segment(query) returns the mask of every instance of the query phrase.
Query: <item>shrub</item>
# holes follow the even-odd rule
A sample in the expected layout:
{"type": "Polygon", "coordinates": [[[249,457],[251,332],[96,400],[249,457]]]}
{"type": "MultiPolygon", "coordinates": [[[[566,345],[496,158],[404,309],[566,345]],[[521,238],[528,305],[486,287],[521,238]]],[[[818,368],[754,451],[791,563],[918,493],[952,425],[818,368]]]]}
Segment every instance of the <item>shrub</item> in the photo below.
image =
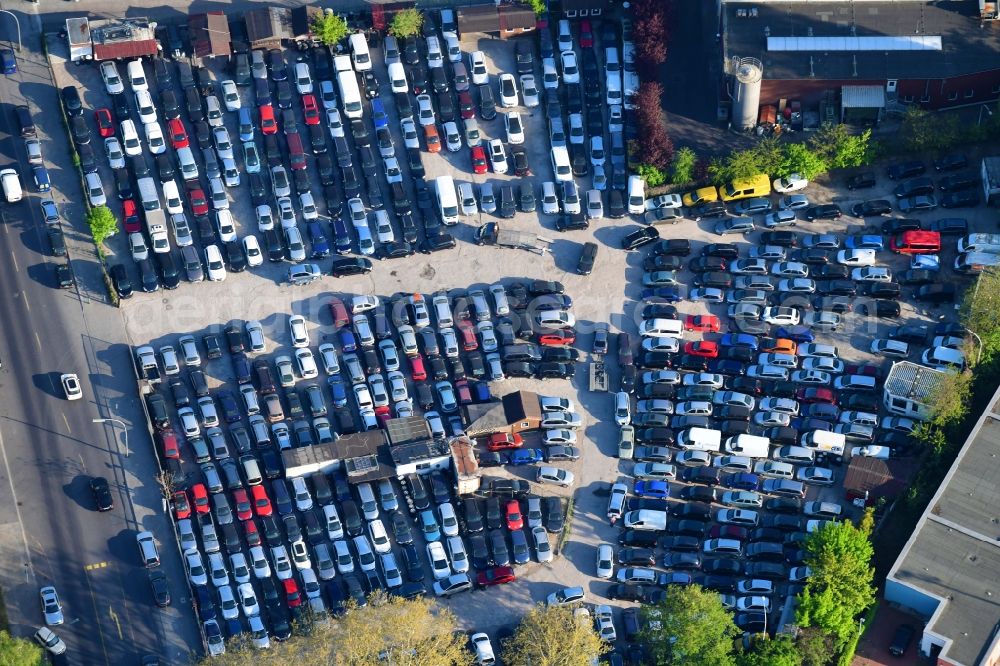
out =
{"type": "Polygon", "coordinates": [[[396,12],[388,29],[389,33],[397,38],[414,36],[420,33],[423,22],[423,15],[415,8],[409,8],[396,12]]]}
{"type": "Polygon", "coordinates": [[[327,46],[333,46],[346,37],[349,31],[346,21],[343,17],[333,13],[331,10],[327,10],[324,14],[315,16],[310,26],[313,33],[320,42],[327,46]]]}
{"type": "Polygon", "coordinates": [[[641,84],[635,99],[637,114],[637,123],[644,150],[641,161],[646,164],[652,165],[663,171],[668,169],[673,156],[673,145],[666,128],[660,104],[663,92],[662,86],[656,82],[646,82],[641,84]]]}
{"type": "Polygon", "coordinates": [[[694,181],[698,159],[694,151],[688,147],[682,147],[675,152],[671,165],[670,182],[675,185],[682,185],[694,181]]]}
{"type": "Polygon", "coordinates": [[[644,179],[647,186],[652,188],[661,186],[665,184],[667,180],[667,176],[664,171],[651,164],[639,164],[636,171],[644,179]]]}

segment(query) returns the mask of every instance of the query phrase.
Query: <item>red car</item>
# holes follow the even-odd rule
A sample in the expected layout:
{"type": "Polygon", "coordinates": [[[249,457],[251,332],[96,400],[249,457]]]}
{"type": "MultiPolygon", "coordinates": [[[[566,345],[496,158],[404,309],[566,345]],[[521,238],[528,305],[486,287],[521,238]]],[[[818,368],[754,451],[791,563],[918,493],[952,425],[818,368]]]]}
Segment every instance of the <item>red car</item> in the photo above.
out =
{"type": "Polygon", "coordinates": [[[108,138],[115,135],[115,128],[110,111],[106,108],[98,108],[94,113],[100,136],[104,138],[108,138]]]}
{"type": "Polygon", "coordinates": [[[294,608],[300,606],[302,602],[301,594],[299,590],[296,582],[293,578],[289,578],[282,581],[283,588],[286,594],[286,601],[289,608],[294,608]]]}
{"type": "Polygon", "coordinates": [[[273,108],[270,104],[259,105],[260,124],[261,130],[263,134],[276,134],[278,129],[273,108]]]}
{"type": "Polygon", "coordinates": [[[191,514],[191,507],[186,493],[183,489],[172,494],[172,500],[176,517],[178,520],[190,518],[191,514]]]}
{"type": "Polygon", "coordinates": [[[858,375],[867,376],[875,378],[880,378],[880,369],[876,366],[861,364],[846,364],[844,370],[844,375],[858,375]]]}
{"type": "Polygon", "coordinates": [[[484,148],[481,146],[473,146],[471,149],[471,157],[472,169],[475,174],[485,174],[488,169],[488,164],[484,148]]]}
{"type": "Polygon", "coordinates": [[[568,346],[574,344],[575,340],[575,332],[571,329],[561,329],[537,335],[537,342],[544,346],[568,346]]]}
{"type": "Polygon", "coordinates": [[[180,457],[178,440],[176,435],[173,430],[168,429],[158,433],[160,440],[164,458],[168,458],[179,459],[180,457]]]}
{"type": "Polygon", "coordinates": [[[320,116],[317,101],[314,95],[310,94],[302,95],[302,102],[304,109],[305,124],[309,125],[318,125],[320,122],[320,116]]]}
{"type": "Polygon", "coordinates": [[[257,516],[268,516],[272,515],[272,506],[265,489],[262,485],[255,485],[250,488],[253,498],[254,510],[257,516]]]}
{"type": "Polygon", "coordinates": [[[594,44],[594,37],[592,27],[589,20],[584,19],[580,23],[580,29],[579,36],[580,46],[584,48],[592,48],[594,44]]]}
{"type": "Polygon", "coordinates": [[[180,148],[189,146],[189,138],[182,122],[179,118],[168,120],[167,127],[172,147],[176,150],[180,148]]]}
{"type": "Polygon", "coordinates": [[[685,343],[684,348],[684,353],[707,358],[717,358],[719,351],[717,343],[708,341],[696,341],[685,343]]]}
{"type": "MultiPolygon", "coordinates": [[[[240,488],[233,491],[233,497],[236,508],[237,518],[242,521],[252,518],[253,514],[253,510],[249,499],[245,489],[240,488]]],[[[253,486],[254,489],[260,486],[253,486]]]]}
{"type": "Polygon", "coordinates": [[[717,525],[712,525],[708,536],[712,538],[728,538],[744,541],[749,537],[749,532],[747,528],[734,525],[717,525]]]}
{"type": "Polygon", "coordinates": [[[697,332],[719,332],[721,328],[720,319],[713,315],[687,315],[685,323],[685,330],[697,332]]]}
{"type": "Polygon", "coordinates": [[[135,233],[141,231],[141,224],[136,203],[131,199],[126,199],[122,202],[123,208],[123,222],[126,233],[135,233]]]}
{"type": "Polygon", "coordinates": [[[520,448],[523,444],[523,440],[521,436],[517,434],[495,433],[490,435],[487,444],[488,451],[499,451],[509,449],[520,448]]]}
{"type": "Polygon", "coordinates": [[[242,524],[248,546],[252,547],[261,545],[262,541],[259,532],[255,523],[252,519],[244,521],[242,524]]]}
{"type": "Polygon", "coordinates": [[[414,381],[425,381],[427,378],[427,374],[422,357],[418,355],[409,359],[411,370],[411,376],[414,381]]]}
{"type": "Polygon", "coordinates": [[[509,500],[505,506],[505,517],[507,526],[509,530],[523,529],[523,520],[519,504],[517,500],[509,500]]]}
{"type": "Polygon", "coordinates": [[[460,115],[463,120],[470,119],[475,116],[475,105],[471,93],[467,90],[458,93],[458,99],[460,115]]]}
{"type": "Polygon", "coordinates": [[[477,573],[476,582],[477,587],[482,588],[490,586],[500,585],[512,582],[516,579],[513,568],[509,566],[500,566],[481,571],[477,573]]]}
{"type": "Polygon", "coordinates": [[[205,514],[210,512],[210,505],[207,491],[205,486],[199,483],[192,486],[191,492],[195,509],[198,514],[205,514]]]}
{"type": "Polygon", "coordinates": [[[380,427],[384,429],[386,427],[387,421],[392,418],[391,409],[387,406],[381,406],[373,408],[380,427]]]}
{"type": "Polygon", "coordinates": [[[467,320],[459,320],[456,325],[458,329],[464,351],[473,351],[478,348],[478,344],[475,327],[467,320]]]}
{"type": "Polygon", "coordinates": [[[808,388],[800,388],[796,393],[796,399],[801,402],[808,403],[825,403],[833,405],[837,404],[836,396],[831,389],[810,387],[808,388]]]}
{"type": "Polygon", "coordinates": [[[470,385],[467,380],[459,380],[455,382],[455,389],[459,404],[464,405],[472,403],[473,401],[470,385]]]}
{"type": "Polygon", "coordinates": [[[333,298],[330,303],[330,307],[333,320],[333,326],[336,328],[341,328],[350,325],[350,318],[345,304],[338,298],[333,298]]]}
{"type": "Polygon", "coordinates": [[[206,196],[203,190],[198,187],[188,187],[187,192],[190,206],[194,215],[208,215],[208,204],[206,196]]]}

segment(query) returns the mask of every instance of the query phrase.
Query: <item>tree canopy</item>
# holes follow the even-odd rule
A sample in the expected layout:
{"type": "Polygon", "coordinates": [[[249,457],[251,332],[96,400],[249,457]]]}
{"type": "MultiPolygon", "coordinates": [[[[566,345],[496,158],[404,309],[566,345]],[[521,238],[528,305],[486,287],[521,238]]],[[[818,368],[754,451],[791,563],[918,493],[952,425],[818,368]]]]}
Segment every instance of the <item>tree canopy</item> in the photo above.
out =
{"type": "Polygon", "coordinates": [[[857,618],[875,602],[874,569],[871,563],[874,551],[870,538],[873,522],[872,511],[866,512],[857,527],[850,521],[827,523],[806,540],[806,563],[812,571],[799,600],[797,620],[801,626],[814,626],[832,635],[839,645],[844,644],[859,631],[857,618]]]}
{"type": "Polygon", "coordinates": [[[95,244],[99,246],[109,237],[118,232],[118,222],[111,210],[105,206],[95,206],[88,211],[87,219],[95,244]]]}
{"type": "Polygon", "coordinates": [[[790,635],[779,635],[769,639],[766,635],[759,635],[753,641],[749,649],[741,653],[737,659],[738,666],[803,666],[803,659],[796,644],[790,635]]]}
{"type": "Polygon", "coordinates": [[[389,33],[397,38],[414,36],[419,34],[421,30],[423,22],[423,16],[419,10],[415,8],[409,8],[396,12],[388,29],[389,33]]]}
{"type": "Polygon", "coordinates": [[[564,606],[550,607],[537,605],[525,614],[513,636],[504,642],[501,651],[504,663],[508,666],[588,666],[606,650],[607,646],[597,634],[593,621],[581,622],[574,617],[573,608],[564,606]]]}
{"type": "Polygon", "coordinates": [[[0,666],[42,666],[46,661],[43,650],[40,646],[28,639],[15,637],[5,630],[0,630],[0,666]]]}
{"type": "Polygon", "coordinates": [[[648,647],[653,663],[692,666],[735,666],[734,646],[733,639],[740,633],[733,622],[732,617],[723,607],[718,594],[695,585],[679,586],[667,586],[666,594],[660,602],[642,608],[644,627],[640,634],[640,640],[648,647]]]}
{"type": "Polygon", "coordinates": [[[327,10],[322,15],[318,15],[312,20],[311,27],[313,33],[320,42],[328,47],[333,46],[345,38],[349,34],[349,29],[345,19],[329,10],[327,10]]]}

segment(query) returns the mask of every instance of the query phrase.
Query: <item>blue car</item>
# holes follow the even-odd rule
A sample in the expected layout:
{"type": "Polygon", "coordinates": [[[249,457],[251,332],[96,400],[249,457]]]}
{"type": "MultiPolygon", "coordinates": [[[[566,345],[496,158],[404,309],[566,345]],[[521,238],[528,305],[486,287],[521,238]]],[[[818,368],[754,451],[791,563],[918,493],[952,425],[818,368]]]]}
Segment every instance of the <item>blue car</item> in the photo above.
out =
{"type": "Polygon", "coordinates": [[[641,295],[641,300],[652,299],[665,300],[671,302],[677,302],[684,299],[681,292],[681,288],[677,286],[666,286],[668,287],[648,288],[642,290],[641,295]]]}
{"type": "Polygon", "coordinates": [[[313,221],[308,223],[307,227],[313,249],[312,258],[324,258],[330,255],[330,246],[323,232],[319,222],[313,221]]]}
{"type": "Polygon", "coordinates": [[[732,359],[722,359],[716,358],[714,359],[709,359],[707,367],[707,372],[726,375],[742,375],[745,371],[745,366],[742,362],[732,359]]]}
{"type": "Polygon", "coordinates": [[[760,480],[756,474],[748,473],[737,473],[726,476],[723,483],[727,487],[742,490],[757,490],[760,480]]]}
{"type": "Polygon", "coordinates": [[[202,622],[217,618],[217,612],[212,594],[206,586],[198,585],[193,586],[195,593],[199,618],[202,622]]]}
{"type": "Polygon", "coordinates": [[[745,333],[727,333],[719,339],[720,346],[741,347],[747,347],[757,352],[759,346],[759,342],[757,337],[753,335],[745,333]]]}
{"type": "Polygon", "coordinates": [[[352,250],[352,238],[349,229],[349,223],[341,218],[338,217],[333,219],[333,226],[335,238],[336,250],[337,254],[350,254],[352,250]]]}
{"type": "Polygon", "coordinates": [[[802,412],[802,417],[825,420],[836,421],[839,417],[840,411],[836,406],[825,403],[814,403],[805,406],[802,412]]]}
{"type": "Polygon", "coordinates": [[[373,122],[376,130],[388,127],[388,118],[382,100],[378,98],[374,98],[371,102],[373,122]]]}
{"type": "Polygon", "coordinates": [[[254,140],[254,125],[250,109],[247,107],[241,107],[238,111],[238,115],[239,135],[241,142],[248,142],[254,140]]]}
{"type": "Polygon", "coordinates": [[[815,430],[828,431],[833,431],[833,425],[827,421],[814,418],[799,417],[794,419],[790,423],[790,427],[796,430],[800,431],[815,430]]]}
{"type": "Polygon", "coordinates": [[[669,496],[669,485],[666,481],[660,480],[639,480],[635,482],[634,494],[641,497],[646,497],[660,499],[667,499],[669,496]]]}
{"type": "Polygon", "coordinates": [[[340,376],[332,376],[328,378],[328,384],[331,394],[333,403],[335,407],[344,407],[347,403],[347,395],[343,380],[340,376]]]}
{"type": "Polygon", "coordinates": [[[428,509],[420,512],[419,517],[420,528],[427,542],[440,541],[441,537],[439,525],[436,518],[433,510],[428,509]]]}
{"type": "Polygon", "coordinates": [[[3,72],[7,76],[18,73],[16,57],[13,50],[9,48],[0,49],[0,66],[2,66],[3,72]]]}
{"type": "Polygon", "coordinates": [[[470,385],[472,389],[474,402],[489,402],[492,398],[488,384],[482,380],[478,382],[471,382],[470,385]]]}
{"type": "Polygon", "coordinates": [[[292,513],[293,509],[292,501],[285,483],[282,479],[274,479],[271,486],[272,490],[271,498],[274,498],[275,508],[277,512],[280,516],[288,515],[292,513]]]}
{"type": "Polygon", "coordinates": [[[882,237],[878,235],[862,235],[860,236],[848,236],[844,242],[844,247],[848,249],[872,249],[879,251],[884,250],[884,242],[882,237]]]}
{"type": "Polygon", "coordinates": [[[357,348],[356,340],[353,332],[346,328],[343,328],[338,331],[343,351],[346,352],[354,352],[357,348]]]}
{"type": "Polygon", "coordinates": [[[513,558],[514,564],[527,564],[530,560],[530,551],[528,546],[527,539],[522,529],[516,529],[511,531],[511,539],[513,558]]]}
{"type": "Polygon", "coordinates": [[[792,326],[788,327],[780,327],[774,332],[774,337],[779,338],[786,338],[798,343],[807,343],[814,342],[815,336],[811,330],[806,326],[792,326]]]}
{"type": "Polygon", "coordinates": [[[51,183],[49,175],[45,166],[37,165],[33,167],[33,176],[36,189],[39,192],[49,192],[51,188],[51,183]]]}
{"type": "Polygon", "coordinates": [[[239,619],[231,619],[225,620],[227,637],[232,638],[244,633],[244,629],[239,619]]]}
{"type": "Polygon", "coordinates": [[[543,461],[543,453],[538,449],[527,449],[524,448],[515,450],[510,453],[508,465],[523,465],[536,464],[543,461]]]}

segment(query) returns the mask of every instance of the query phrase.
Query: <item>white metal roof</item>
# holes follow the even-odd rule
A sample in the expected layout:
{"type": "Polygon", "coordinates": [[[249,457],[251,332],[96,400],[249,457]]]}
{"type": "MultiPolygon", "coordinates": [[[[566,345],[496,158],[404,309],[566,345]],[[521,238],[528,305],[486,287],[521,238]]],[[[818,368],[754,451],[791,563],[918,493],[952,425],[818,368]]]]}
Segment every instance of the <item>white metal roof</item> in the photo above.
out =
{"type": "Polygon", "coordinates": [[[942,36],[910,35],[899,36],[806,36],[767,36],[767,51],[835,51],[839,52],[878,51],[942,51],[942,36]]]}

